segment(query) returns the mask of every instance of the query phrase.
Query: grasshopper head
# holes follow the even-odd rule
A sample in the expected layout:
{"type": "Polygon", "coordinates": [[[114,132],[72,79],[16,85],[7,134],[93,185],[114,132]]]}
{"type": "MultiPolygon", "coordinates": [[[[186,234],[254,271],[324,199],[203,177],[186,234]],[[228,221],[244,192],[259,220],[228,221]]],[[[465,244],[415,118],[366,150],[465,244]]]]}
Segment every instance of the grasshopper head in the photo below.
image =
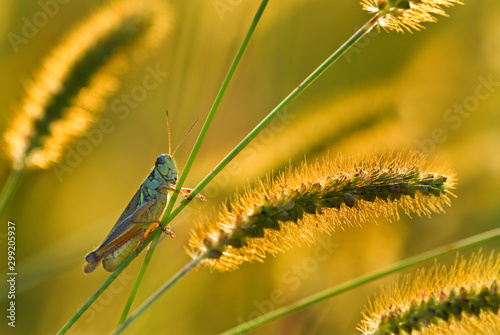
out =
{"type": "Polygon", "coordinates": [[[158,171],[167,182],[171,184],[176,184],[178,175],[177,171],[176,164],[172,156],[168,154],[162,154],[158,156],[156,161],[155,166],[158,171]]]}

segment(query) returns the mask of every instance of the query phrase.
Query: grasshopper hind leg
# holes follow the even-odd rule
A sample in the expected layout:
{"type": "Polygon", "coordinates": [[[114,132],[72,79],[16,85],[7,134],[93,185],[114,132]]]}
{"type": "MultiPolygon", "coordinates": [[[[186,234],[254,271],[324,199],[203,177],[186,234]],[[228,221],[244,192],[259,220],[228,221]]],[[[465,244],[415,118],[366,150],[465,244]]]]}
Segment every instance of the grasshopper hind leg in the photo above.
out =
{"type": "Polygon", "coordinates": [[[128,257],[139,245],[141,240],[141,236],[140,235],[144,233],[139,231],[138,234],[136,234],[131,238],[128,241],[124,242],[121,246],[105,256],[102,261],[103,263],[103,267],[106,271],[111,272],[115,271],[128,257]]]}

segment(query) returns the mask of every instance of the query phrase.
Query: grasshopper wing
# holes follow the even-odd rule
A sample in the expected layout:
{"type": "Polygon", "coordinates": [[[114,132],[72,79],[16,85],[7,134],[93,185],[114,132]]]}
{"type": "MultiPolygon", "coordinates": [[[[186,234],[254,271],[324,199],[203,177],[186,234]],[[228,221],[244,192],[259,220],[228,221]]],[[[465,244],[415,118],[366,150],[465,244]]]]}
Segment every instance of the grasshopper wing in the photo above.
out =
{"type": "Polygon", "coordinates": [[[134,213],[142,204],[140,203],[141,201],[142,185],[135,194],[119,218],[111,230],[98,248],[99,249],[105,246],[115,239],[124,232],[131,223],[125,224],[126,219],[134,213]]]}
{"type": "Polygon", "coordinates": [[[111,251],[118,241],[127,238],[125,232],[129,229],[132,224],[131,220],[127,220],[140,206],[141,199],[142,185],[135,194],[111,230],[98,248],[93,251],[86,256],[87,263],[84,268],[84,272],[88,274],[94,271],[104,256],[111,251]]]}
{"type": "Polygon", "coordinates": [[[127,230],[132,223],[127,218],[131,216],[141,205],[141,194],[143,189],[142,185],[135,194],[111,230],[99,246],[94,252],[99,251],[104,248],[127,230]]]}

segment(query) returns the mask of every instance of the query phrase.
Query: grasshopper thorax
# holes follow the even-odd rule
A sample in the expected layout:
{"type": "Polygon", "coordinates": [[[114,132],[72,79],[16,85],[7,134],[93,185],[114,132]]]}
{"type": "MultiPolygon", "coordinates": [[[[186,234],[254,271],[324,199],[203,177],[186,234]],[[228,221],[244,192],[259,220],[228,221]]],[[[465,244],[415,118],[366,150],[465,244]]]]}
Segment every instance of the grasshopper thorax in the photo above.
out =
{"type": "Polygon", "coordinates": [[[178,175],[177,171],[176,164],[172,156],[168,154],[162,154],[158,156],[155,165],[155,167],[161,175],[165,181],[171,184],[176,184],[178,175]]]}

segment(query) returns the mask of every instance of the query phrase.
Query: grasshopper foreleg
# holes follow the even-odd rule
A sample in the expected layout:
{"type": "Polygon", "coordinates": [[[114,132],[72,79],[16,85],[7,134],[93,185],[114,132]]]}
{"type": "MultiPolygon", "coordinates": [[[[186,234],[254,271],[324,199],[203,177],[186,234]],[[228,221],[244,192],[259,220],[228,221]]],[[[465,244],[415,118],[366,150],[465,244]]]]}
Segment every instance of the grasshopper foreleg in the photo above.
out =
{"type": "MultiPolygon", "coordinates": [[[[186,199],[190,200],[194,199],[190,196],[192,189],[186,188],[181,188],[181,190],[177,190],[177,189],[169,185],[161,185],[159,188],[164,191],[170,191],[178,193],[184,196],[186,199]]],[[[206,201],[206,198],[201,194],[197,194],[196,197],[200,198],[201,201],[206,201]]]]}
{"type": "Polygon", "coordinates": [[[171,227],[167,224],[167,226],[166,227],[162,227],[162,230],[165,234],[170,236],[171,238],[175,238],[175,233],[172,229],[171,231],[171,227]]]}

